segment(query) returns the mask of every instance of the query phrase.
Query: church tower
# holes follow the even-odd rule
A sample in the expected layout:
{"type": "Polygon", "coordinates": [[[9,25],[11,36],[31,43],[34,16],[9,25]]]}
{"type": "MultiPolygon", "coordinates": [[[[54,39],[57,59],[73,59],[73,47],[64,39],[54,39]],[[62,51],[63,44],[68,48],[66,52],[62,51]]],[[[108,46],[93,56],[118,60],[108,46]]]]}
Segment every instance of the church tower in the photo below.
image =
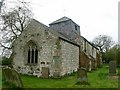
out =
{"type": "Polygon", "coordinates": [[[74,41],[79,38],[80,38],[80,26],[78,25],[73,21],[69,18],[64,16],[64,17],[61,18],[55,21],[50,24],[49,23],[50,29],[51,27],[54,31],[55,30],[69,39],[74,41]]]}

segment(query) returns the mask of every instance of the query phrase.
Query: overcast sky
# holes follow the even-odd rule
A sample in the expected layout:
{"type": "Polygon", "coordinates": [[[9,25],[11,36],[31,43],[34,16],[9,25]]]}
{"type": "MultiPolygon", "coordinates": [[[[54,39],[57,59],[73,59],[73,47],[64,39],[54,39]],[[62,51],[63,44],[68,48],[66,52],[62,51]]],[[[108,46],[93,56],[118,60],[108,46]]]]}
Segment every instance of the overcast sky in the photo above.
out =
{"type": "MultiPolygon", "coordinates": [[[[103,34],[111,36],[116,43],[118,40],[118,1],[120,0],[25,0],[23,1],[29,2],[30,7],[34,14],[34,18],[40,22],[48,26],[50,23],[64,16],[66,16],[70,18],[80,26],[80,29],[81,35],[88,39],[90,41],[91,41],[98,35],[103,34]]],[[[12,0],[5,0],[10,2],[12,0]]]]}
{"type": "MultiPolygon", "coordinates": [[[[91,41],[98,35],[102,34],[111,36],[115,42],[118,42],[118,3],[120,0],[24,0],[25,2],[29,2],[30,7],[34,14],[34,18],[40,22],[48,26],[50,23],[64,16],[66,16],[70,18],[80,26],[80,31],[82,36],[83,36],[90,41],[91,41]]],[[[8,2],[8,5],[9,7],[11,3],[15,4],[12,2],[16,0],[4,0],[8,2]]]]}
{"type": "Polygon", "coordinates": [[[66,16],[70,18],[74,21],[79,25],[80,25],[80,29],[81,35],[88,39],[90,41],[92,41],[94,37],[100,34],[103,34],[112,36],[114,41],[118,42],[118,1],[120,0],[31,0],[31,4],[30,4],[32,8],[34,14],[34,18],[43,23],[47,25],[52,22],[64,16],[66,16]]]}

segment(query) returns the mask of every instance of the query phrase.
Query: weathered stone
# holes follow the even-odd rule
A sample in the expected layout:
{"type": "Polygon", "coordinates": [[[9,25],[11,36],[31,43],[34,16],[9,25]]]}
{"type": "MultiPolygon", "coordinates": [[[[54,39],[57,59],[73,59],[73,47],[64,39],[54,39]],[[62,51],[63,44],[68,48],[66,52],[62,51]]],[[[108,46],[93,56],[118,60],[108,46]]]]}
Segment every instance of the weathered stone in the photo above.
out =
{"type": "Polygon", "coordinates": [[[53,62],[54,69],[52,70],[54,71],[53,74],[54,78],[59,78],[60,77],[61,67],[62,69],[61,64],[62,63],[60,59],[60,56],[54,56],[53,59],[54,64],[53,62]]]}
{"type": "Polygon", "coordinates": [[[49,78],[49,68],[43,67],[42,68],[42,78],[49,78]]]}
{"type": "Polygon", "coordinates": [[[118,79],[120,85],[120,67],[119,65],[118,74],[118,79]]]}
{"type": "Polygon", "coordinates": [[[7,68],[2,70],[3,77],[7,83],[9,83],[15,85],[17,87],[22,88],[23,86],[19,73],[12,69],[7,68]]]}
{"type": "Polygon", "coordinates": [[[85,68],[81,67],[82,68],[78,68],[78,74],[77,83],[75,84],[88,84],[87,74],[87,70],[85,68]]]}
{"type": "Polygon", "coordinates": [[[77,71],[77,69],[79,66],[79,65],[81,61],[81,66],[86,68],[88,71],[88,69],[91,70],[91,65],[89,65],[89,62],[90,60],[88,56],[91,55],[95,58],[96,51],[92,53],[92,46],[88,45],[91,43],[84,44],[87,46],[85,54],[83,57],[83,59],[81,59],[80,53],[81,48],[81,44],[80,27],[76,24],[70,19],[69,18],[66,22],[66,17],[61,19],[65,19],[65,21],[64,21],[59,20],[62,22],[55,25],[56,28],[52,29],[54,25],[52,22],[52,26],[49,27],[39,22],[34,19],[31,20],[29,24],[17,39],[14,41],[13,46],[14,57],[13,60],[13,65],[14,69],[18,70],[21,74],[37,75],[38,77],[42,75],[44,76],[43,73],[44,72],[42,68],[43,67],[49,68],[49,76],[62,76],[66,74],[71,73],[74,71],[77,71]],[[40,69],[36,73],[36,67],[40,69]],[[58,60],[56,56],[60,56],[58,60]],[[31,69],[31,65],[32,67],[34,69],[31,69]],[[58,30],[53,30],[56,29],[58,30]],[[80,62],[78,61],[81,60],[80,62]],[[19,65],[19,69],[18,67],[19,65]]]}
{"type": "Polygon", "coordinates": [[[112,76],[116,75],[116,62],[114,61],[110,61],[109,64],[109,75],[113,75],[112,76]]]}
{"type": "Polygon", "coordinates": [[[102,53],[98,50],[100,49],[98,49],[87,40],[83,37],[81,35],[81,39],[80,37],[81,41],[81,44],[82,42],[81,47],[81,54],[82,52],[80,62],[81,62],[81,66],[84,67],[89,71],[97,69],[97,67],[101,67],[102,63],[102,59],[100,54],[102,53]],[[91,62],[91,65],[88,63],[91,62]]]}
{"type": "Polygon", "coordinates": [[[79,66],[79,47],[74,44],[71,43],[66,40],[60,39],[58,34],[54,34],[53,30],[51,33],[51,29],[48,27],[40,23],[35,20],[32,20],[29,25],[30,26],[27,26],[25,33],[24,30],[15,42],[14,43],[13,53],[14,52],[16,53],[13,60],[14,64],[13,67],[21,73],[23,74],[27,74],[41,76],[42,74],[42,67],[46,67],[50,69],[49,70],[50,75],[48,76],[57,76],[57,74],[59,74],[58,76],[61,76],[66,74],[70,72],[71,74],[74,70],[75,72],[79,66]],[[36,71],[34,66],[38,67],[40,71],[36,73],[34,72],[36,71]],[[34,60],[34,62],[31,57],[31,56],[36,56],[37,55],[37,60],[35,63],[35,57],[33,58],[34,60]],[[37,54],[33,53],[35,54],[32,55],[32,51],[33,49],[34,53],[37,48],[37,54]],[[57,60],[57,59],[58,58],[54,56],[59,56],[60,59],[57,60]],[[46,38],[49,36],[50,39],[51,37],[51,40],[46,38]],[[31,66],[33,66],[33,70],[31,70],[31,66]],[[34,37],[31,36],[31,34],[34,34],[34,37]],[[20,49],[21,46],[23,46],[23,49],[20,49]],[[24,36],[27,36],[25,39],[24,36]],[[22,39],[21,43],[20,40],[20,39],[22,39]],[[49,64],[46,63],[49,62],[49,64]],[[19,70],[18,68],[19,65],[19,70]],[[33,31],[34,29],[34,33],[33,31]],[[56,60],[54,60],[55,58],[56,60]],[[37,35],[38,34],[40,35],[37,35]],[[27,68],[24,68],[25,67],[27,68]]]}
{"type": "Polygon", "coordinates": [[[80,62],[81,67],[87,68],[85,69],[90,72],[91,70],[92,65],[91,67],[92,63],[91,65],[92,61],[91,60],[85,52],[81,52],[81,56],[79,57],[81,57],[80,62]]]}

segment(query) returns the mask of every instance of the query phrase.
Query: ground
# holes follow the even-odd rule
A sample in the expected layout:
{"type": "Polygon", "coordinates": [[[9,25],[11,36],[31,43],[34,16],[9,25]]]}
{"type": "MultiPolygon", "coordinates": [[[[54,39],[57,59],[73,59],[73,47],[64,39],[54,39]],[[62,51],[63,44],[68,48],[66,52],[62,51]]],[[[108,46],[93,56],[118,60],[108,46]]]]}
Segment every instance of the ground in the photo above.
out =
{"type": "Polygon", "coordinates": [[[1,90],[2,86],[2,75],[1,64],[0,66],[0,90],[1,90]]]}
{"type": "MultiPolygon", "coordinates": [[[[118,79],[114,78],[110,78],[108,75],[109,68],[108,65],[103,65],[103,67],[101,68],[99,68],[95,71],[89,72],[88,75],[88,81],[90,85],[75,85],[75,84],[77,80],[77,74],[75,73],[69,76],[66,76],[60,79],[46,79],[38,78],[33,76],[21,75],[21,77],[23,84],[25,88],[118,88],[118,79]]],[[[11,86],[7,85],[3,82],[3,87],[9,87],[11,86]]],[[[118,68],[116,69],[118,70],[118,68]]],[[[118,75],[118,71],[117,72],[118,75]]]]}

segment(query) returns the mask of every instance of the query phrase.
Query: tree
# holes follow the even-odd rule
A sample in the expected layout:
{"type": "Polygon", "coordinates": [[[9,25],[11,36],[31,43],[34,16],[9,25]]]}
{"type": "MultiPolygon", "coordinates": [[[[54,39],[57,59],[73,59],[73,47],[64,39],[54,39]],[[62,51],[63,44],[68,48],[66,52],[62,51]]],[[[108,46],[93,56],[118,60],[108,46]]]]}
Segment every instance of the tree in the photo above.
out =
{"type": "Polygon", "coordinates": [[[113,42],[112,37],[105,35],[100,35],[96,37],[95,37],[92,42],[95,46],[99,48],[101,52],[107,52],[114,44],[114,40],[113,42]]]}
{"type": "Polygon", "coordinates": [[[1,26],[0,34],[1,32],[0,45],[3,49],[3,54],[11,54],[12,44],[19,36],[24,30],[27,25],[31,19],[33,14],[32,13],[30,9],[26,6],[27,4],[18,0],[19,6],[15,6],[14,8],[10,8],[9,10],[5,7],[1,8],[1,13],[0,17],[1,21],[1,25],[0,28],[1,26]]]}
{"type": "Polygon", "coordinates": [[[100,35],[96,37],[95,37],[92,42],[94,46],[95,45],[97,47],[98,47],[102,54],[102,61],[106,63],[110,62],[109,61],[114,59],[114,57],[110,57],[114,55],[113,53],[114,52],[110,53],[112,51],[109,51],[112,47],[114,44],[114,40],[113,42],[112,37],[105,35],[100,35]],[[109,53],[108,54],[108,52],[109,52],[109,53]]]}
{"type": "Polygon", "coordinates": [[[110,48],[108,52],[106,52],[104,56],[104,61],[105,59],[106,63],[108,63],[112,60],[116,61],[117,66],[120,65],[119,56],[120,50],[120,46],[117,44],[115,45],[111,48],[110,48]]]}
{"type": "Polygon", "coordinates": [[[4,0],[1,0],[0,3],[0,11],[1,13],[1,8],[3,4],[4,0]]]}

